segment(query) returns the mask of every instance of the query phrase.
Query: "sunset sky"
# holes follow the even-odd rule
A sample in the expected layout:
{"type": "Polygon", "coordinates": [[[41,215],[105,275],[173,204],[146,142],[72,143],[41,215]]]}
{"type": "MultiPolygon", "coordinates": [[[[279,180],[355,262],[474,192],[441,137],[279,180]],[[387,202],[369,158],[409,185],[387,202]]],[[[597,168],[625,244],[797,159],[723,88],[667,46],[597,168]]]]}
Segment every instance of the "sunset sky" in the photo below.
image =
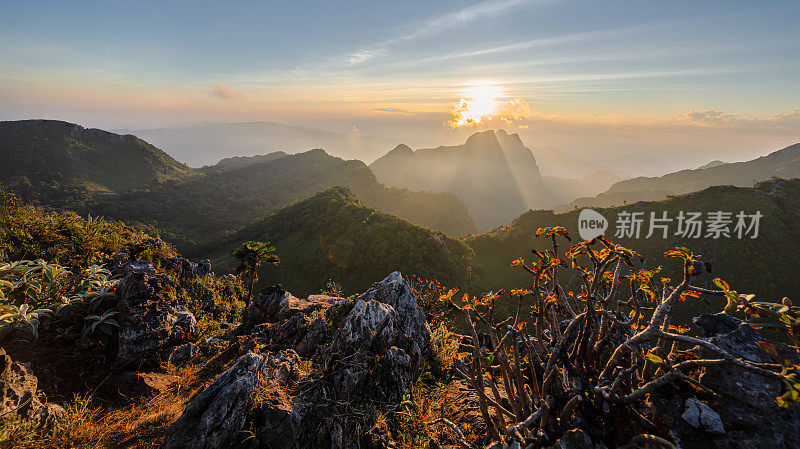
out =
{"type": "Polygon", "coordinates": [[[0,119],[56,118],[109,129],[166,126],[202,121],[273,121],[335,131],[397,137],[419,145],[455,142],[469,129],[500,127],[521,131],[529,144],[551,145],[581,153],[590,144],[622,154],[636,149],[630,139],[648,140],[648,149],[675,144],[688,154],[706,145],[730,147],[730,160],[800,141],[800,2],[702,1],[698,2],[486,0],[482,2],[448,1],[149,2],[94,2],[4,1],[0,18],[0,119]],[[451,116],[458,107],[489,111],[478,125],[451,116]]]}

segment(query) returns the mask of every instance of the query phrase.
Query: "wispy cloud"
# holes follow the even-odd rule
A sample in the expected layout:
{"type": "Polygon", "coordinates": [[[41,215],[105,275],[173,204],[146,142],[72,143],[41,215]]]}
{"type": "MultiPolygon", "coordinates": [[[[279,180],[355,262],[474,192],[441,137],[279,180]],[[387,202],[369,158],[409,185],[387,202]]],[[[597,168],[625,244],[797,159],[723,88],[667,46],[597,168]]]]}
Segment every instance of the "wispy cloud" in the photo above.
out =
{"type": "Polygon", "coordinates": [[[243,93],[223,83],[219,83],[209,87],[209,95],[219,98],[223,100],[241,100],[245,98],[243,93]]]}
{"type": "Polygon", "coordinates": [[[372,110],[383,112],[399,113],[408,114],[412,114],[415,112],[408,110],[399,108],[387,107],[382,107],[380,108],[375,108],[372,110]]]}
{"type": "Polygon", "coordinates": [[[549,3],[549,0],[486,0],[459,10],[432,18],[411,27],[404,33],[381,42],[374,46],[360,49],[345,56],[345,62],[349,65],[355,65],[369,60],[386,53],[388,47],[403,42],[412,41],[431,36],[446,30],[461,26],[465,26],[479,18],[484,18],[499,14],[524,4],[539,3],[549,3]]]}
{"type": "Polygon", "coordinates": [[[348,65],[356,65],[366,61],[374,58],[386,52],[384,51],[386,50],[378,48],[380,49],[365,49],[349,54],[345,59],[348,65]]]}
{"type": "Polygon", "coordinates": [[[758,116],[748,117],[733,113],[722,111],[707,110],[701,111],[692,110],[679,117],[697,125],[708,126],[779,131],[785,131],[796,132],[800,131],[800,110],[795,110],[777,113],[767,116],[758,116]]]}

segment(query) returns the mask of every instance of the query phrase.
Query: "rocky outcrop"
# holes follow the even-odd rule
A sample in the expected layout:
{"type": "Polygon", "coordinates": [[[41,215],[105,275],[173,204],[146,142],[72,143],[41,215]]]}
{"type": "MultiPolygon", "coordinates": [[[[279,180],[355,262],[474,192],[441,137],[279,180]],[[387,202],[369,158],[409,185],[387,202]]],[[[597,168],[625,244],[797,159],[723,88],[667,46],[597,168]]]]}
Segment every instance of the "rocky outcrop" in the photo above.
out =
{"type": "MultiPolygon", "coordinates": [[[[658,414],[672,431],[683,449],[704,448],[727,449],[800,447],[800,407],[780,408],[774,399],[782,394],[782,383],[728,364],[707,367],[699,377],[700,384],[715,393],[704,398],[691,396],[685,389],[663,390],[657,395],[652,395],[651,399],[658,414]]],[[[760,363],[772,363],[776,362],[755,342],[766,340],[749,325],[726,314],[697,316],[693,321],[708,340],[736,357],[760,363]]],[[[781,355],[795,364],[800,363],[800,355],[788,346],[772,342],[781,355]]],[[[715,358],[715,354],[697,346],[692,351],[702,358],[715,358]]]]}
{"type": "Polygon", "coordinates": [[[193,314],[169,295],[171,280],[165,276],[157,275],[153,276],[140,270],[134,270],[119,283],[118,290],[119,300],[118,305],[120,329],[117,365],[121,368],[147,368],[154,369],[167,360],[173,347],[185,344],[193,340],[197,332],[197,323],[193,314]]]}
{"type": "Polygon", "coordinates": [[[38,379],[32,372],[29,365],[13,361],[1,347],[0,349],[0,417],[10,413],[15,413],[26,418],[34,416],[42,406],[37,397],[37,389],[38,379]]]}
{"type": "Polygon", "coordinates": [[[365,424],[363,420],[377,404],[395,402],[410,391],[430,351],[430,337],[424,313],[408,283],[396,272],[374,285],[354,301],[322,296],[299,299],[279,287],[264,289],[255,301],[251,315],[257,313],[265,322],[243,330],[240,339],[251,339],[259,344],[261,353],[250,352],[242,356],[207,388],[195,397],[169,431],[170,436],[164,448],[187,448],[248,446],[276,448],[315,447],[349,447],[361,438],[365,424]],[[334,413],[332,408],[347,403],[346,412],[334,413]]]}
{"type": "Polygon", "coordinates": [[[336,394],[343,397],[356,393],[374,395],[386,398],[407,394],[410,390],[414,379],[421,373],[423,359],[429,352],[430,336],[424,312],[417,303],[415,294],[399,272],[394,272],[382,281],[375,284],[357,299],[323,358],[324,369],[333,377],[336,394]],[[374,384],[375,388],[367,388],[368,383],[374,384]]]}
{"type": "Polygon", "coordinates": [[[301,414],[302,405],[294,403],[284,388],[301,376],[300,358],[293,351],[289,350],[274,354],[261,354],[250,352],[238,358],[232,367],[216,378],[212,384],[193,399],[178,420],[170,427],[168,440],[163,445],[164,449],[172,448],[249,447],[291,448],[295,447],[301,414]],[[246,423],[251,420],[258,423],[258,428],[253,434],[256,439],[248,439],[248,434],[244,432],[246,423]]]}
{"type": "Polygon", "coordinates": [[[329,306],[341,299],[324,295],[312,295],[305,299],[296,298],[279,285],[265,288],[259,294],[252,302],[247,312],[248,319],[255,323],[274,322],[284,320],[290,318],[294,315],[300,313],[306,316],[314,311],[329,306]]]}

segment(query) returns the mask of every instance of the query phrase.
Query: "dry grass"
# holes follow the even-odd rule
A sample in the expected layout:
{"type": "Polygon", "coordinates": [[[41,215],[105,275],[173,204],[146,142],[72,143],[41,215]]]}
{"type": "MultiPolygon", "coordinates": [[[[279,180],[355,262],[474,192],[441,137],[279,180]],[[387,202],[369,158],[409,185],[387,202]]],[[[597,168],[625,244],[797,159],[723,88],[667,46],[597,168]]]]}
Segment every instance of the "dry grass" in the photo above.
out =
{"type": "Polygon", "coordinates": [[[123,407],[112,408],[98,404],[100,401],[90,396],[78,396],[64,406],[66,412],[48,428],[37,430],[35,422],[7,421],[0,433],[0,446],[19,448],[82,448],[121,447],[154,448],[159,446],[169,425],[179,417],[191,397],[206,383],[198,381],[197,374],[200,367],[196,366],[178,371],[176,379],[164,392],[123,407]]]}
{"type": "Polygon", "coordinates": [[[162,443],[168,428],[181,414],[187,404],[195,394],[205,388],[242,353],[252,348],[253,341],[234,341],[226,350],[201,365],[194,365],[174,371],[175,380],[162,392],[129,405],[116,407],[88,395],[78,396],[64,406],[66,412],[47,428],[38,430],[35,422],[15,420],[7,417],[0,424],[0,449],[13,448],[27,449],[31,448],[157,448],[162,443]]]}

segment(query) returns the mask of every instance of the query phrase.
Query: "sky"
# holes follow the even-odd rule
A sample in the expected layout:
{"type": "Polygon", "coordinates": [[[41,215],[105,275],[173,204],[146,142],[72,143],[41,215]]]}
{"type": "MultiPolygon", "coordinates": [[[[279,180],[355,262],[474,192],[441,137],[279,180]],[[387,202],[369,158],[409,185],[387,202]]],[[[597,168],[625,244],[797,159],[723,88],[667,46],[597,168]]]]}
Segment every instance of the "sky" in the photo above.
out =
{"type": "Polygon", "coordinates": [[[601,1],[515,0],[220,2],[205,1],[69,2],[3,0],[0,17],[0,120],[49,117],[107,129],[155,128],[207,121],[270,121],[350,134],[381,136],[419,146],[456,143],[471,131],[499,127],[519,132],[528,146],[553,146],[574,154],[598,159],[675,152],[681,164],[714,159],[739,160],[766,153],[800,140],[800,2],[702,1],[601,1]],[[470,122],[464,116],[485,111],[470,122]]]}

